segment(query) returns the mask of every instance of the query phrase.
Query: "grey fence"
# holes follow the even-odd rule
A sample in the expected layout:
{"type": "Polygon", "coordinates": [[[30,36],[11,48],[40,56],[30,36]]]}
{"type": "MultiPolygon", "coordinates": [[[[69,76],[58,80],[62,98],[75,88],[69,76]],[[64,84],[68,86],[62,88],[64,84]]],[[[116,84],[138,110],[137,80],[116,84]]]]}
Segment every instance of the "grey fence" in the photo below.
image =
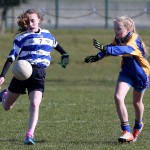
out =
{"type": "Polygon", "coordinates": [[[126,15],[134,19],[135,21],[136,26],[143,28],[149,28],[150,26],[150,0],[95,0],[43,0],[33,0],[26,4],[21,5],[18,7],[10,8],[7,14],[7,20],[5,26],[8,28],[14,28],[17,26],[16,23],[16,17],[23,11],[30,8],[38,9],[38,10],[43,12],[46,14],[45,19],[43,23],[43,25],[49,28],[93,28],[97,27],[102,28],[108,28],[112,27],[113,23],[113,19],[118,16],[126,15]]]}

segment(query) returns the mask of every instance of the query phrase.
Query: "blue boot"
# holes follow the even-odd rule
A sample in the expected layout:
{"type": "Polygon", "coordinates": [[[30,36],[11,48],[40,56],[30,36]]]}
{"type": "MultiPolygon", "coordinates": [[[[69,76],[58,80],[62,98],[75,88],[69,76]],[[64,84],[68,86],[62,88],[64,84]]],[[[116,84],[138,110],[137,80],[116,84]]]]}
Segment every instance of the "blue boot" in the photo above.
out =
{"type": "Polygon", "coordinates": [[[2,98],[4,93],[7,92],[7,89],[5,89],[1,92],[0,93],[0,102],[2,102],[2,98]]]}
{"type": "Polygon", "coordinates": [[[26,145],[35,145],[35,143],[32,137],[26,137],[24,143],[26,145]]]}

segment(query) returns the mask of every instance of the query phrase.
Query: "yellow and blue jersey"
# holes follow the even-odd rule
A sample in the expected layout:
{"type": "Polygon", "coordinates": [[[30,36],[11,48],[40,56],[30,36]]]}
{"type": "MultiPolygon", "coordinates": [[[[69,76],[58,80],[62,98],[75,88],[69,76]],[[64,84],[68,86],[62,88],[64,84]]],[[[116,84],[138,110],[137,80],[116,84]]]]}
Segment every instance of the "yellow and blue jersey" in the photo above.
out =
{"type": "Polygon", "coordinates": [[[149,78],[148,78],[150,74],[150,67],[149,63],[146,58],[146,54],[143,48],[141,39],[138,34],[134,33],[129,33],[125,38],[121,40],[116,38],[114,40],[111,44],[106,46],[107,48],[106,55],[109,56],[109,55],[114,56],[122,56],[122,60],[121,67],[122,69],[120,73],[125,76],[126,76],[132,80],[136,81],[137,84],[139,84],[139,86],[143,87],[143,90],[146,87],[148,83],[147,83],[149,78]]]}

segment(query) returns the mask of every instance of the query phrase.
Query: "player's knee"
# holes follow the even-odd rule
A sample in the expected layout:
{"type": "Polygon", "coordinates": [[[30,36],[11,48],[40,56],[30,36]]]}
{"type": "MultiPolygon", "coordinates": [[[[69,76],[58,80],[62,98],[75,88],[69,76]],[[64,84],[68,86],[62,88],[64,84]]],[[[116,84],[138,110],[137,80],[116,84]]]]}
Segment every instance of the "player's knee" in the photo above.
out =
{"type": "Polygon", "coordinates": [[[117,103],[121,103],[122,102],[122,98],[119,94],[115,94],[114,97],[115,102],[117,103]]]}
{"type": "Polygon", "coordinates": [[[144,104],[140,101],[138,102],[133,101],[133,106],[135,107],[139,107],[143,105],[144,104]]]}
{"type": "Polygon", "coordinates": [[[3,104],[3,107],[5,111],[7,111],[11,109],[13,107],[8,105],[3,104]]]}
{"type": "Polygon", "coordinates": [[[4,107],[6,106],[3,107],[5,111],[11,110],[10,109],[10,107],[4,107]]]}

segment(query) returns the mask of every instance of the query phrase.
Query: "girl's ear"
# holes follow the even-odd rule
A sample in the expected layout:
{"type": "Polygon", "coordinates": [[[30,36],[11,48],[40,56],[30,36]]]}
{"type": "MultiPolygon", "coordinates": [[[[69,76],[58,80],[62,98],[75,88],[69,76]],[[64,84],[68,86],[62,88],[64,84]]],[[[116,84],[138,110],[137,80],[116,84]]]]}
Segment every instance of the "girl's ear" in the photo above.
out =
{"type": "Polygon", "coordinates": [[[41,24],[42,20],[40,18],[39,20],[39,24],[41,24]]]}

